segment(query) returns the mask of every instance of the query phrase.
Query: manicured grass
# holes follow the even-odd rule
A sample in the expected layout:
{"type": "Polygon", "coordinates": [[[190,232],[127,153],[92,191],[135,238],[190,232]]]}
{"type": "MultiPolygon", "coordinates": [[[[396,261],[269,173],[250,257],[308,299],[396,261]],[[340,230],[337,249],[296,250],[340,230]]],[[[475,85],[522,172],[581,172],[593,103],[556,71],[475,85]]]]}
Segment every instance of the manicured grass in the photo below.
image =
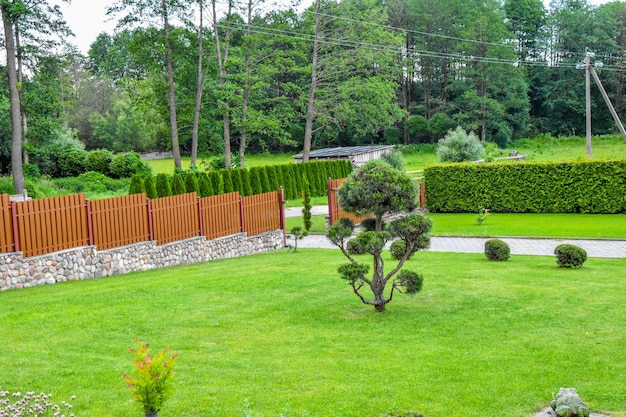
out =
{"type": "Polygon", "coordinates": [[[121,375],[132,371],[130,350],[134,336],[160,350],[167,346],[179,354],[175,392],[159,416],[244,416],[244,403],[259,417],[278,416],[289,406],[291,416],[350,417],[378,417],[388,411],[416,410],[430,417],[526,417],[547,403],[560,387],[575,387],[593,410],[626,410],[622,379],[626,371],[626,351],[622,345],[626,327],[624,274],[626,260],[589,259],[582,270],[559,270],[552,257],[513,256],[507,263],[495,263],[478,254],[420,253],[408,264],[425,275],[424,291],[414,296],[397,295],[383,315],[362,304],[335,271],[343,259],[337,251],[301,249],[294,253],[282,251],[269,254],[1,293],[0,324],[4,341],[0,354],[0,385],[9,391],[51,391],[58,402],[75,394],[74,411],[77,416],[142,416],[139,406],[131,401],[121,375]]]}
{"type": "Polygon", "coordinates": [[[427,216],[433,220],[433,227],[431,234],[435,235],[472,236],[516,236],[539,237],[568,238],[593,238],[622,239],[626,238],[626,215],[622,214],[522,214],[496,213],[489,215],[481,226],[477,221],[477,214],[468,213],[462,214],[444,214],[432,213],[427,216]]]}
{"type": "MultiPolygon", "coordinates": [[[[311,217],[312,223],[311,230],[310,228],[309,232],[314,233],[326,233],[326,215],[317,215],[311,217]]],[[[285,219],[285,227],[288,234],[292,229],[294,227],[298,226],[304,229],[303,216],[297,217],[289,217],[285,219]]]]}

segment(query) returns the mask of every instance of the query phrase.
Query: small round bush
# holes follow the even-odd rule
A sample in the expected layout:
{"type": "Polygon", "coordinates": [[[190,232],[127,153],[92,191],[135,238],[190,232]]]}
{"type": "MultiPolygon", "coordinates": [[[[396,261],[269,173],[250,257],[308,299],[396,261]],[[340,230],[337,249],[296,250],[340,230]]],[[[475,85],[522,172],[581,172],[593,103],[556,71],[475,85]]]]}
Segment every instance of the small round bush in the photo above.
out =
{"type": "Polygon", "coordinates": [[[85,160],[85,169],[87,172],[92,171],[101,173],[107,176],[110,172],[110,165],[113,159],[113,154],[109,150],[101,149],[93,150],[88,153],[85,160]]]}
{"type": "Polygon", "coordinates": [[[499,239],[491,239],[485,242],[485,255],[489,260],[494,261],[505,261],[509,259],[510,255],[510,249],[509,245],[505,242],[499,239]]]}
{"type": "Polygon", "coordinates": [[[454,131],[450,131],[443,139],[439,140],[437,150],[437,154],[441,162],[456,162],[473,161],[479,159],[482,155],[484,151],[483,146],[477,136],[472,132],[468,133],[459,126],[454,131]]]}
{"type": "Polygon", "coordinates": [[[578,268],[582,267],[587,258],[587,252],[580,247],[572,244],[561,244],[555,248],[556,261],[559,266],[565,268],[578,268]]]}
{"type": "Polygon", "coordinates": [[[128,152],[115,155],[110,165],[110,173],[113,178],[129,178],[136,174],[145,175],[151,173],[151,169],[141,161],[139,153],[134,152],[128,152]]]}

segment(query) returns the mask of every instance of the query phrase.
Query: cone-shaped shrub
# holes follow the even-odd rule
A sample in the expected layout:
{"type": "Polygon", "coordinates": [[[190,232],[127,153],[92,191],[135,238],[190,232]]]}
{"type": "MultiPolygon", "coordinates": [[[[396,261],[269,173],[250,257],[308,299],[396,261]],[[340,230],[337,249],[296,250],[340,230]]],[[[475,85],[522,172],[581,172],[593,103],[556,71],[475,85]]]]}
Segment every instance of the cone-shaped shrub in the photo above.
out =
{"type": "Polygon", "coordinates": [[[158,198],[158,195],[154,179],[155,178],[151,175],[147,175],[144,180],[144,184],[146,195],[149,199],[154,199],[158,198]]]}
{"type": "Polygon", "coordinates": [[[277,190],[279,186],[275,166],[266,166],[266,169],[268,176],[269,181],[270,189],[269,191],[273,191],[277,190]]]}
{"type": "Polygon", "coordinates": [[[129,189],[129,195],[136,194],[140,194],[145,192],[145,187],[140,174],[134,174],[131,178],[129,189]]]}
{"type": "Polygon", "coordinates": [[[214,195],[219,195],[224,193],[224,181],[219,171],[210,171],[209,173],[209,177],[212,183],[212,187],[213,189],[214,195]]]}
{"type": "Polygon", "coordinates": [[[191,192],[195,192],[199,195],[199,186],[198,179],[195,173],[190,171],[186,174],[185,179],[185,184],[186,192],[190,193],[191,192]]]}
{"type": "Polygon", "coordinates": [[[185,194],[186,192],[185,184],[183,179],[180,173],[176,172],[175,172],[172,179],[171,190],[172,188],[172,195],[178,195],[185,194]]]}
{"type": "Polygon", "coordinates": [[[172,196],[172,191],[170,183],[166,174],[162,173],[157,175],[156,189],[159,198],[163,197],[172,196]]]}
{"type": "Polygon", "coordinates": [[[267,165],[262,167],[260,167],[259,172],[260,173],[262,189],[262,193],[264,193],[272,191],[268,173],[267,165]]]}
{"type": "Polygon", "coordinates": [[[293,186],[293,179],[291,175],[290,165],[285,164],[280,166],[281,168],[282,177],[284,181],[284,193],[286,199],[293,199],[293,190],[295,189],[293,186]]]}
{"type": "Polygon", "coordinates": [[[263,191],[261,182],[260,169],[256,167],[252,167],[249,172],[251,185],[252,189],[252,195],[254,195],[261,194],[263,191]]]}
{"type": "Polygon", "coordinates": [[[308,181],[305,176],[303,179],[303,189],[302,193],[303,197],[303,210],[302,208],[303,216],[303,222],[305,231],[308,232],[312,226],[311,213],[311,209],[312,207],[310,197],[310,190],[308,181]]]}
{"type": "Polygon", "coordinates": [[[245,196],[249,196],[253,195],[253,193],[251,183],[250,174],[248,170],[240,167],[239,172],[243,187],[243,191],[242,195],[245,196]]]}
{"type": "Polygon", "coordinates": [[[241,179],[240,170],[241,169],[231,169],[230,171],[233,184],[233,187],[234,191],[238,191],[242,196],[246,194],[244,194],[243,183],[241,179]]]}
{"type": "Polygon", "coordinates": [[[223,170],[219,170],[220,175],[222,176],[224,184],[224,193],[230,193],[234,191],[235,191],[231,175],[230,170],[226,169],[221,169],[223,170]]]}
{"type": "Polygon", "coordinates": [[[201,173],[199,176],[198,184],[199,188],[199,195],[202,197],[206,197],[213,196],[214,194],[212,183],[207,173],[201,173]]]}
{"type": "Polygon", "coordinates": [[[277,185],[276,190],[277,190],[282,186],[284,189],[285,185],[285,180],[283,176],[282,169],[283,168],[279,165],[275,165],[274,168],[276,174],[277,180],[277,185]]]}
{"type": "Polygon", "coordinates": [[[291,171],[292,169],[295,184],[296,194],[294,197],[295,199],[300,198],[301,198],[301,192],[303,188],[302,177],[303,176],[302,169],[303,163],[298,163],[300,164],[295,164],[291,166],[291,171]]]}

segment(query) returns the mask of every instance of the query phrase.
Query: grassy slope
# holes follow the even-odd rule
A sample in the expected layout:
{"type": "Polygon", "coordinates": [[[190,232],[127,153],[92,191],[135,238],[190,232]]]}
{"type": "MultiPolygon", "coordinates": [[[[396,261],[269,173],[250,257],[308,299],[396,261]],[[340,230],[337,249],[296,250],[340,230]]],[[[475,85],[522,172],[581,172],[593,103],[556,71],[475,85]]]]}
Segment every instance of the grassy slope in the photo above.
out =
{"type": "Polygon", "coordinates": [[[482,255],[421,253],[409,263],[425,275],[425,289],[415,297],[397,296],[382,316],[360,302],[334,271],[343,260],[337,251],[300,249],[295,253],[282,252],[87,281],[0,293],[0,325],[5,343],[0,352],[0,385],[3,389],[53,392],[58,402],[73,395],[76,416],[140,416],[140,408],[130,400],[122,375],[132,371],[130,349],[135,336],[159,349],[169,346],[179,355],[175,394],[162,411],[162,416],[242,416],[246,400],[256,416],[278,416],[287,405],[293,410],[292,416],[347,417],[377,417],[389,410],[416,410],[430,417],[464,416],[489,417],[527,416],[545,404],[560,387],[573,386],[593,410],[624,410],[623,376],[626,371],[626,351],[623,347],[626,319],[623,308],[626,290],[623,283],[626,260],[589,259],[582,270],[558,270],[553,258],[516,256],[504,264],[488,262],[482,255]]]}

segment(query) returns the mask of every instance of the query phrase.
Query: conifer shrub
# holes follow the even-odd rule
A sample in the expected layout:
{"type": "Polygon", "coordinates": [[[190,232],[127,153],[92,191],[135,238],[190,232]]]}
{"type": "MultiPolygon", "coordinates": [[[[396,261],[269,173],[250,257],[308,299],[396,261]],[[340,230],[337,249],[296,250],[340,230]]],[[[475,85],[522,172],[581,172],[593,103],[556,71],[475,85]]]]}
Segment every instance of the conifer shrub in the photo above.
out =
{"type": "Polygon", "coordinates": [[[255,195],[260,194],[263,192],[261,180],[260,169],[257,167],[252,167],[249,172],[251,188],[252,188],[252,195],[255,195]]]}
{"type": "Polygon", "coordinates": [[[240,173],[240,169],[232,169],[228,171],[230,171],[231,179],[233,183],[233,189],[234,191],[238,191],[240,195],[244,196],[243,183],[241,179],[240,173]]]}
{"type": "Polygon", "coordinates": [[[272,191],[267,166],[262,166],[264,167],[260,167],[259,171],[261,179],[262,191],[262,193],[264,193],[272,191]]]}
{"type": "Polygon", "coordinates": [[[280,187],[286,188],[285,185],[285,179],[283,176],[282,166],[280,165],[274,165],[274,170],[276,174],[277,180],[277,185],[276,190],[279,190],[280,187]]]}
{"type": "Polygon", "coordinates": [[[510,255],[510,249],[509,245],[505,242],[499,239],[490,239],[485,242],[485,246],[484,253],[487,258],[492,261],[505,261],[509,259],[510,255]]]}
{"type": "Polygon", "coordinates": [[[199,195],[199,186],[198,179],[195,173],[190,171],[186,174],[185,179],[185,186],[186,192],[195,192],[199,195]]]}
{"type": "Polygon", "coordinates": [[[140,174],[134,174],[131,178],[129,189],[129,195],[136,194],[140,194],[145,192],[145,187],[140,174]]]}
{"type": "Polygon", "coordinates": [[[185,194],[186,192],[185,184],[183,179],[180,173],[176,172],[173,174],[171,186],[172,191],[172,195],[178,195],[185,194]]]}
{"type": "Polygon", "coordinates": [[[312,221],[311,216],[312,218],[311,209],[312,207],[310,197],[310,191],[308,181],[306,177],[303,180],[303,207],[302,211],[303,215],[303,221],[305,232],[308,233],[312,225],[312,221]]]}
{"type": "Polygon", "coordinates": [[[266,169],[270,186],[270,190],[268,191],[274,191],[278,189],[279,187],[278,179],[276,171],[276,166],[267,166],[266,169]]]}
{"type": "Polygon", "coordinates": [[[230,170],[226,169],[223,169],[218,171],[221,176],[223,180],[223,193],[230,193],[235,191],[231,175],[230,170]]]}
{"type": "Polygon", "coordinates": [[[154,199],[158,198],[158,195],[154,179],[155,178],[151,175],[147,175],[144,180],[144,186],[147,198],[154,199]]]}
{"type": "Polygon", "coordinates": [[[302,167],[302,163],[298,164],[291,165],[292,174],[294,179],[296,194],[293,198],[300,198],[301,196],[301,191],[303,188],[302,178],[303,176],[302,167]]]}
{"type": "Polygon", "coordinates": [[[212,183],[207,173],[201,173],[199,176],[198,184],[199,192],[200,197],[206,197],[213,196],[214,194],[212,183]]]}
{"type": "Polygon", "coordinates": [[[581,268],[586,260],[587,258],[587,252],[582,248],[576,245],[570,244],[560,244],[555,249],[556,261],[559,267],[566,268],[581,268]]]}
{"type": "Polygon", "coordinates": [[[163,173],[159,173],[157,176],[156,187],[157,194],[159,198],[171,196],[172,192],[171,186],[167,175],[163,173]]]}
{"type": "Polygon", "coordinates": [[[295,198],[293,191],[294,190],[290,167],[287,163],[280,166],[282,177],[284,181],[283,185],[285,198],[289,200],[295,198]]]}
{"type": "Polygon", "coordinates": [[[214,194],[215,195],[220,195],[224,193],[224,181],[219,171],[210,171],[209,173],[209,177],[211,181],[214,194]]]}
{"type": "Polygon", "coordinates": [[[250,196],[254,194],[252,188],[250,174],[248,170],[244,168],[238,168],[241,179],[243,187],[243,191],[242,195],[245,196],[250,196]]]}

